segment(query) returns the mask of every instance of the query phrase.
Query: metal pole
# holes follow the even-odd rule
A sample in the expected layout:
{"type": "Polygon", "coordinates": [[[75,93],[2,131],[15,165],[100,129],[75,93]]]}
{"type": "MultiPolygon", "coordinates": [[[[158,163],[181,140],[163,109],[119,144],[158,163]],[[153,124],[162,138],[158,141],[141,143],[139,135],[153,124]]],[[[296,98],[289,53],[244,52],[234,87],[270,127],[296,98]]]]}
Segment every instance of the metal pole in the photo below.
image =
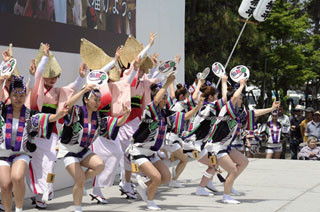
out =
{"type": "Polygon", "coordinates": [[[250,19],[251,15],[249,18],[247,18],[243,26],[237,39],[230,54],[226,63],[224,67],[226,68],[224,69],[226,69],[232,56],[237,45],[244,30],[247,24],[249,19],[250,19]]]}

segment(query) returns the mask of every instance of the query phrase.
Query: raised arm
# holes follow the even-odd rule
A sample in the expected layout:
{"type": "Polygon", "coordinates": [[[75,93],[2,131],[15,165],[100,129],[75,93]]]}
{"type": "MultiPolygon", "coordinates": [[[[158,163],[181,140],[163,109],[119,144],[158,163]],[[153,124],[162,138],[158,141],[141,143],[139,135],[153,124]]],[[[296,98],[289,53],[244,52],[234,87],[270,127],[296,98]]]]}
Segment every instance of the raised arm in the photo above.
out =
{"type": "Polygon", "coordinates": [[[198,99],[201,86],[203,85],[205,81],[202,79],[198,79],[198,81],[196,89],[193,94],[192,96],[193,100],[194,100],[198,99]]]}
{"type": "Polygon", "coordinates": [[[170,89],[170,95],[171,99],[175,99],[175,93],[174,82],[173,82],[169,85],[170,89]]]}
{"type": "Polygon", "coordinates": [[[275,99],[272,105],[272,107],[264,109],[256,109],[254,110],[254,114],[256,117],[264,115],[273,111],[273,110],[277,110],[275,109],[279,108],[280,104],[280,102],[275,99]]]}
{"type": "Polygon", "coordinates": [[[124,114],[123,115],[123,116],[118,119],[116,126],[122,126],[126,121],[130,114],[131,110],[129,109],[123,104],[122,106],[124,114]]]}
{"type": "Polygon", "coordinates": [[[87,65],[85,63],[81,63],[79,69],[79,74],[76,79],[75,81],[74,81],[69,85],[68,86],[73,89],[76,90],[80,90],[85,81],[85,78],[87,70],[87,65]]]}
{"type": "Polygon", "coordinates": [[[175,75],[172,73],[167,79],[165,84],[164,84],[162,88],[160,88],[160,89],[154,98],[154,100],[153,100],[155,105],[157,106],[158,105],[165,94],[170,84],[174,82],[175,78],[175,75]]]}
{"type": "Polygon", "coordinates": [[[223,75],[221,79],[222,79],[222,99],[224,103],[227,102],[227,85],[228,77],[227,75],[223,75]]]}
{"type": "Polygon", "coordinates": [[[116,51],[114,59],[107,64],[102,68],[98,71],[102,71],[107,73],[112,69],[115,64],[115,63],[119,58],[123,51],[124,50],[120,47],[118,47],[116,51]]]}
{"type": "Polygon", "coordinates": [[[199,110],[202,106],[204,102],[205,98],[203,97],[199,97],[198,104],[193,109],[186,113],[184,118],[186,119],[184,120],[188,120],[192,118],[199,110]]]}
{"type": "Polygon", "coordinates": [[[153,45],[154,41],[157,36],[155,33],[150,33],[149,44],[139,53],[138,57],[140,58],[144,58],[147,52],[151,47],[153,45]]]}
{"type": "Polygon", "coordinates": [[[49,44],[44,44],[44,50],[43,48],[44,54],[41,59],[37,67],[36,66],[36,71],[35,75],[36,79],[40,78],[42,75],[49,58],[50,46],[49,44]]]}
{"type": "Polygon", "coordinates": [[[136,57],[132,65],[131,63],[131,66],[133,66],[133,70],[130,73],[127,79],[127,81],[130,85],[132,83],[135,78],[137,74],[141,64],[142,58],[136,57]]]}
{"type": "Polygon", "coordinates": [[[69,109],[71,109],[74,104],[79,100],[80,100],[85,93],[89,91],[92,91],[94,89],[94,85],[86,85],[86,87],[77,93],[73,96],[65,103],[65,107],[69,109]]]}
{"type": "Polygon", "coordinates": [[[246,84],[246,79],[241,79],[240,82],[240,86],[233,95],[231,99],[232,104],[235,105],[240,97],[241,97],[242,93],[243,90],[246,84]]]}

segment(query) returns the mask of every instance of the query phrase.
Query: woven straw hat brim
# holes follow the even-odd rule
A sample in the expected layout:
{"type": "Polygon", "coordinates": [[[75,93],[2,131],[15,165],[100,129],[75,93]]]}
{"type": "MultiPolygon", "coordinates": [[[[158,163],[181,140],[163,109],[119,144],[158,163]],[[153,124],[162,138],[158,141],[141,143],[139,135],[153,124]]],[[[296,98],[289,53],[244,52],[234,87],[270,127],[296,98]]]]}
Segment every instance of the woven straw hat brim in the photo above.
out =
{"type": "Polygon", "coordinates": [[[143,49],[143,45],[136,40],[134,36],[130,35],[126,41],[124,47],[123,46],[123,51],[120,57],[120,60],[122,64],[126,67],[128,66],[128,64],[132,62],[135,58],[143,49]]]}
{"type": "Polygon", "coordinates": [[[140,68],[141,69],[142,69],[146,72],[144,73],[149,73],[149,68],[150,70],[153,66],[153,63],[150,57],[148,56],[144,58],[141,63],[140,68]]]}
{"type": "MultiPolygon", "coordinates": [[[[50,50],[49,54],[49,58],[42,75],[45,78],[53,78],[58,76],[61,74],[62,70],[59,64],[54,56],[50,50]]],[[[36,67],[40,63],[41,59],[44,55],[44,45],[45,44],[41,43],[35,61],[36,67]]]]}
{"type": "Polygon", "coordinates": [[[115,66],[115,67],[112,68],[109,72],[109,79],[115,82],[120,80],[120,74],[121,74],[119,69],[115,66]]]}
{"type": "Polygon", "coordinates": [[[112,58],[107,55],[103,50],[91,42],[83,38],[81,40],[80,51],[80,55],[83,62],[87,65],[89,69],[96,70],[98,70],[102,68],[111,61],[112,61],[112,58]]]}

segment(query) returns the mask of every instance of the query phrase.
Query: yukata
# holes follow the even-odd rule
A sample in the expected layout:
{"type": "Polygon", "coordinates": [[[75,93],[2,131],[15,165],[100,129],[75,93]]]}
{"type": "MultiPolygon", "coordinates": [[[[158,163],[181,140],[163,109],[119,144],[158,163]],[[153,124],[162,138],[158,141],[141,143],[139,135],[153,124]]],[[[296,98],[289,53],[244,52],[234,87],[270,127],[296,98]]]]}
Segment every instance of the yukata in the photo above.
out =
{"type": "Polygon", "coordinates": [[[24,104],[21,110],[19,119],[13,118],[13,110],[12,105],[5,105],[1,101],[0,106],[0,111],[1,115],[0,120],[0,166],[11,166],[14,162],[18,160],[22,160],[29,164],[30,160],[30,154],[36,150],[38,144],[35,139],[37,137],[45,137],[49,123],[49,118],[50,114],[39,113],[39,112],[26,108],[24,104]]]}
{"type": "MultiPolygon", "coordinates": [[[[182,147],[183,143],[182,134],[187,131],[190,123],[190,121],[184,120],[183,121],[181,116],[178,116],[179,119],[177,120],[180,125],[184,122],[182,131],[173,130],[175,131],[169,130],[166,136],[166,140],[164,148],[168,151],[172,153],[176,151],[182,147]]],[[[168,95],[167,103],[166,107],[167,107],[172,111],[183,113],[186,113],[193,109],[196,105],[195,101],[193,100],[191,94],[186,100],[182,101],[178,101],[174,103],[172,99],[168,95]]]]}
{"type": "MultiPolygon", "coordinates": [[[[104,136],[98,136],[95,141],[90,147],[92,151],[96,154],[107,164],[102,172],[94,178],[93,183],[93,187],[99,187],[99,188],[112,186],[114,182],[116,171],[124,155],[123,154],[118,136],[114,139],[111,139],[104,136]]],[[[117,117],[123,115],[122,108],[122,103],[128,107],[130,106],[130,92],[128,92],[130,88],[130,84],[125,78],[117,82],[111,82],[105,87],[100,89],[102,94],[100,108],[99,112],[104,114],[104,115],[117,117]]],[[[107,72],[114,66],[114,61],[113,61],[106,65],[109,67],[104,68],[103,71],[107,72]]]]}
{"type": "MultiPolygon", "coordinates": [[[[48,183],[47,180],[48,173],[53,173],[54,165],[57,158],[57,152],[56,147],[59,140],[57,122],[54,122],[49,124],[46,137],[36,139],[39,144],[37,149],[38,150],[32,153],[32,159],[29,165],[29,170],[30,178],[26,178],[28,179],[30,189],[36,194],[40,194],[53,192],[53,187],[52,183],[48,183]]],[[[48,61],[48,57],[43,56],[37,68],[35,85],[31,92],[30,99],[30,107],[32,109],[46,113],[50,113],[55,114],[58,109],[63,108],[66,101],[72,97],[81,87],[84,82],[84,78],[79,77],[72,83],[67,86],[59,88],[53,87],[47,90],[44,85],[44,81],[42,74],[48,61]]]]}
{"type": "Polygon", "coordinates": [[[148,161],[154,163],[160,160],[160,159],[156,153],[160,150],[164,142],[167,129],[169,129],[172,131],[182,132],[184,123],[177,120],[184,120],[185,113],[172,111],[171,110],[161,109],[155,105],[153,101],[146,107],[143,113],[141,122],[138,127],[136,131],[133,135],[133,137],[131,141],[131,145],[127,148],[127,152],[129,153],[131,158],[140,166],[144,163],[148,161]]]}
{"type": "Polygon", "coordinates": [[[90,146],[95,140],[98,136],[102,136],[111,139],[116,139],[119,128],[115,125],[117,125],[118,118],[112,117],[96,111],[92,113],[91,123],[89,123],[87,110],[85,106],[81,106],[75,105],[72,109],[71,113],[64,117],[64,125],[62,129],[61,136],[59,143],[59,147],[58,158],[64,158],[65,168],[71,164],[79,162],[79,163],[92,153],[90,146]]]}
{"type": "Polygon", "coordinates": [[[213,129],[215,123],[217,119],[217,116],[224,104],[223,100],[221,99],[212,102],[205,102],[197,114],[192,123],[192,127],[190,128],[188,133],[184,137],[183,152],[188,154],[192,158],[192,152],[195,150],[199,151],[199,160],[205,156],[208,152],[204,147],[207,141],[212,137],[213,129]]]}
{"type": "Polygon", "coordinates": [[[282,152],[282,145],[281,138],[282,126],[278,120],[276,124],[275,124],[271,121],[269,121],[265,126],[265,132],[268,137],[266,145],[266,153],[282,152]]]}
{"type": "MultiPolygon", "coordinates": [[[[141,79],[138,79],[138,72],[136,76],[133,80],[130,86],[131,102],[131,112],[125,124],[120,128],[119,133],[119,138],[120,142],[123,152],[125,152],[131,142],[132,137],[135,132],[138,128],[141,121],[141,117],[145,108],[151,101],[151,92],[150,88],[151,84],[158,82],[158,79],[149,79],[145,73],[141,79]]],[[[125,154],[124,159],[124,169],[131,172],[131,163],[129,159],[127,154],[125,154]]],[[[128,70],[124,77],[128,77],[126,75],[127,73],[129,76],[130,72],[128,70]]]]}
{"type": "Polygon", "coordinates": [[[219,114],[216,122],[213,127],[212,136],[208,140],[207,144],[205,145],[205,149],[210,153],[216,155],[217,159],[221,158],[226,155],[231,151],[233,142],[240,138],[241,134],[241,130],[244,129],[252,130],[254,125],[254,110],[246,110],[242,108],[234,107],[230,99],[221,110],[219,114]]]}

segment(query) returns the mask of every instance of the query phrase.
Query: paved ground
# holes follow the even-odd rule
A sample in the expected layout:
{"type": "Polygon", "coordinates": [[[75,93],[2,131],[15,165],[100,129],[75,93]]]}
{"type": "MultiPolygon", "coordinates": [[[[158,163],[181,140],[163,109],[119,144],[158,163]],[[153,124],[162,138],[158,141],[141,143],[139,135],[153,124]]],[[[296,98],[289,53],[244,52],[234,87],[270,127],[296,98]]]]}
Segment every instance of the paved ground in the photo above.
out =
{"type": "MultiPolygon", "coordinates": [[[[186,188],[174,189],[162,186],[156,196],[156,202],[164,211],[220,211],[263,212],[288,211],[292,212],[297,211],[320,211],[319,196],[320,198],[320,166],[319,162],[305,161],[279,160],[251,159],[247,169],[237,181],[235,187],[242,195],[235,198],[243,202],[239,205],[226,205],[221,202],[222,192],[217,193],[214,197],[201,197],[194,195],[195,190],[198,185],[201,175],[205,167],[200,165],[194,161],[189,163],[185,171],[181,177],[181,181],[185,182],[186,188]]],[[[83,206],[83,211],[111,211],[115,212],[126,211],[141,211],[145,209],[145,204],[142,200],[136,201],[131,201],[123,198],[118,190],[118,186],[114,186],[104,190],[104,194],[108,197],[109,205],[98,205],[91,202],[89,197],[84,197],[83,206]]],[[[72,187],[55,192],[56,198],[49,202],[47,211],[72,211],[72,187]]],[[[39,211],[30,205],[30,199],[25,199],[24,211],[39,211]]],[[[215,176],[214,181],[220,191],[223,191],[223,187],[215,176]]],[[[89,184],[87,184],[88,192],[90,192],[89,184]]]]}

